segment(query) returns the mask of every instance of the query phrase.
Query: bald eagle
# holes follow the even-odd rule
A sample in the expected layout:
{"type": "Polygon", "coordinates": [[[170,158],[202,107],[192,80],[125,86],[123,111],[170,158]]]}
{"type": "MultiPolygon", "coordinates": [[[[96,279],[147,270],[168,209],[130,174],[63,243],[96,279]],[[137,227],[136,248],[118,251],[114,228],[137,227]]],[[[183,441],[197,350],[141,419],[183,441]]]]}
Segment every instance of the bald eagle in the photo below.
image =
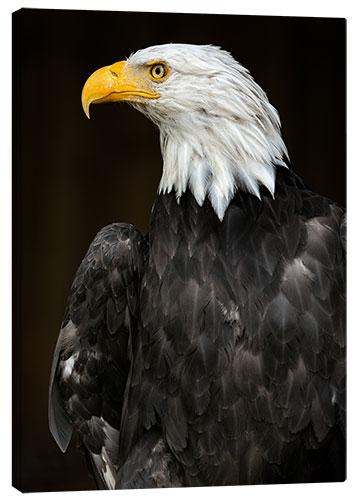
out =
{"type": "Polygon", "coordinates": [[[247,71],[229,53],[217,47],[180,44],[167,44],[139,50],[126,60],[95,71],[84,85],[81,102],[88,117],[91,103],[126,101],[158,125],[164,170],[152,210],[149,233],[145,236],[130,224],[116,223],[101,229],[92,242],[74,278],[54,356],[50,383],[49,422],[51,431],[61,450],[66,451],[74,426],[99,488],[108,489],[335,481],[345,480],[345,211],[339,205],[310,191],[288,165],[288,153],[282,138],[278,113],[247,71]]]}

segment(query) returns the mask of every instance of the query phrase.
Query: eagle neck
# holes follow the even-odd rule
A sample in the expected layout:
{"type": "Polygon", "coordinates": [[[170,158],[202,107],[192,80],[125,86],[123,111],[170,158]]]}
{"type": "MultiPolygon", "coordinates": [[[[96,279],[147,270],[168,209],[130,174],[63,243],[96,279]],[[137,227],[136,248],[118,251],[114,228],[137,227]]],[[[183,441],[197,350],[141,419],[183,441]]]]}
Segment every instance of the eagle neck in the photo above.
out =
{"type": "Polygon", "coordinates": [[[276,169],[275,164],[286,165],[279,156],[272,157],[269,153],[263,154],[260,150],[260,155],[252,151],[248,154],[239,150],[234,135],[222,137],[222,130],[217,126],[214,131],[203,131],[190,134],[179,132],[169,133],[165,130],[161,130],[160,140],[163,159],[163,171],[158,190],[159,194],[174,193],[178,202],[183,194],[188,190],[192,193],[198,205],[202,206],[207,198],[210,202],[214,211],[220,220],[223,220],[226,210],[234,196],[239,189],[254,195],[260,199],[260,186],[265,186],[274,197],[276,169]]]}

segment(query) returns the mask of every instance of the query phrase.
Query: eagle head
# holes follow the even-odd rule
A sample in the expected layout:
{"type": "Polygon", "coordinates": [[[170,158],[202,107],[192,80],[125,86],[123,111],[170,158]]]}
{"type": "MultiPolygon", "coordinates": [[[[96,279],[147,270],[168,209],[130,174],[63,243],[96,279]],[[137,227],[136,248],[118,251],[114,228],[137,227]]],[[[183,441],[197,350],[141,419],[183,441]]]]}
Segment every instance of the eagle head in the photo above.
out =
{"type": "Polygon", "coordinates": [[[260,186],[265,186],[274,196],[276,164],[285,166],[284,159],[288,154],[280,133],[280,121],[277,111],[269,102],[265,93],[249,74],[228,52],[211,45],[166,44],[146,48],[131,55],[128,59],[100,69],[91,75],[84,86],[82,94],[83,109],[88,117],[90,104],[127,101],[153,121],[160,129],[160,141],[163,160],[163,172],[158,192],[168,193],[174,190],[178,201],[185,190],[190,189],[200,206],[208,196],[218,217],[222,220],[226,209],[238,188],[260,197],[260,186]]]}

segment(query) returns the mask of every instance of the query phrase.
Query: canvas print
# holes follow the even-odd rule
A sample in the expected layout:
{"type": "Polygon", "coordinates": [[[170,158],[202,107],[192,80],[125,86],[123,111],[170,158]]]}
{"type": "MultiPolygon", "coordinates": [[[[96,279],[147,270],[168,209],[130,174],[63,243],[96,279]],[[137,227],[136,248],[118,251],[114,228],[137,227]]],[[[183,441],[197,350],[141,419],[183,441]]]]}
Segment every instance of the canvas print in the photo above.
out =
{"type": "Polygon", "coordinates": [[[22,491],[167,488],[332,482],[343,482],[346,477],[345,269],[346,257],[345,169],[345,19],[44,10],[25,9],[13,14],[14,98],[14,388],[13,485],[22,491]]]}

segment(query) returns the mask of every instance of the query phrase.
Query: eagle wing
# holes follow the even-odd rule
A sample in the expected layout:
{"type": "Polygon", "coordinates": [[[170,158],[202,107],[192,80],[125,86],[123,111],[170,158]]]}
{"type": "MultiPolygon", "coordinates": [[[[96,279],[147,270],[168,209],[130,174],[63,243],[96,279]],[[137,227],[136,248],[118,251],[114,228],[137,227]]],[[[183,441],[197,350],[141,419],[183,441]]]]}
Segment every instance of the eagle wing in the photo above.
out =
{"type": "Polygon", "coordinates": [[[94,239],[76,274],[70,293],[64,318],[54,354],[50,380],[49,403],[49,424],[51,432],[62,451],[66,450],[71,437],[73,425],[77,430],[81,441],[99,487],[113,488],[117,469],[119,433],[124,394],[131,361],[131,343],[136,333],[137,301],[137,289],[144,258],[146,241],[139,231],[127,224],[113,224],[102,229],[94,239]]]}

